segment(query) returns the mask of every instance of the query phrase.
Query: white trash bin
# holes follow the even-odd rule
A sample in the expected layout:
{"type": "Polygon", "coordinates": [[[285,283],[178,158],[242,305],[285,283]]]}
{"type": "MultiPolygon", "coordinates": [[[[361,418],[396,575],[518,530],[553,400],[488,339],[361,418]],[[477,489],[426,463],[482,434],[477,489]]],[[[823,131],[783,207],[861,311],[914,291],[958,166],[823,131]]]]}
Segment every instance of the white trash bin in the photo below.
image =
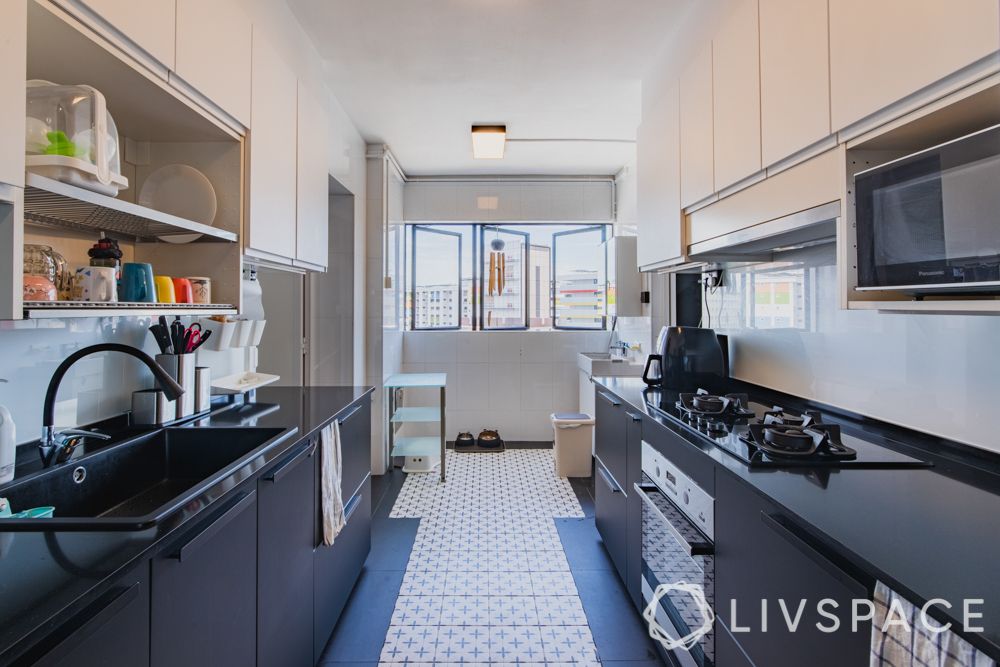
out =
{"type": "Polygon", "coordinates": [[[590,477],[592,468],[592,436],[595,419],[589,415],[582,413],[555,413],[550,416],[554,431],[554,457],[556,474],[560,477],[590,477]]]}

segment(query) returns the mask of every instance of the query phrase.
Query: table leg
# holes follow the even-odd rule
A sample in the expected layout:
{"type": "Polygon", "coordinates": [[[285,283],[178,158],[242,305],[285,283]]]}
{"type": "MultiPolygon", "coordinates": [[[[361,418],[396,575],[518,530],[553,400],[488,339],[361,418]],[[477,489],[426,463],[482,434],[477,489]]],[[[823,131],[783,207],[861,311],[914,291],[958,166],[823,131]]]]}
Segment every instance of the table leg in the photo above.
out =
{"type": "Polygon", "coordinates": [[[441,449],[440,478],[441,483],[445,482],[446,476],[445,466],[446,456],[446,393],[446,389],[443,385],[440,390],[440,427],[441,449]]]}

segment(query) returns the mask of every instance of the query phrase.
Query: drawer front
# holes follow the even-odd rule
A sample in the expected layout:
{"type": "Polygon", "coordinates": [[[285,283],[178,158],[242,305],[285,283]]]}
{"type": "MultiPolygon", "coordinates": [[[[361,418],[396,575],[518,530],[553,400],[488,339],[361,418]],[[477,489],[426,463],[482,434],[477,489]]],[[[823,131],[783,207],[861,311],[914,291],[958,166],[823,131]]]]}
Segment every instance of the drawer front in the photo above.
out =
{"type": "Polygon", "coordinates": [[[617,397],[598,387],[596,391],[595,426],[595,452],[619,486],[624,486],[627,478],[627,420],[625,404],[617,397]]]}
{"type": "Polygon", "coordinates": [[[715,642],[716,663],[722,667],[755,667],[721,619],[716,619],[715,642]]]}
{"type": "Polygon", "coordinates": [[[785,517],[779,509],[743,482],[726,474],[720,474],[717,483],[716,512],[716,610],[751,660],[758,665],[793,664],[820,667],[840,667],[867,664],[871,629],[870,623],[860,623],[857,632],[852,632],[850,613],[853,599],[870,599],[867,587],[842,568],[799,527],[785,517]],[[838,606],[830,610],[842,620],[838,631],[830,633],[819,631],[817,624],[828,626],[831,622],[818,613],[818,604],[824,600],[834,600],[838,606]],[[805,600],[799,624],[794,633],[788,627],[778,600],[784,600],[789,618],[795,619],[801,601],[805,600]],[[762,599],[767,601],[767,630],[762,632],[762,599]],[[734,603],[738,612],[734,621],[732,613],[734,603]]]}
{"type": "Polygon", "coordinates": [[[340,426],[342,457],[342,488],[345,498],[351,496],[371,470],[371,399],[367,395],[344,410],[337,418],[340,426]]]}
{"type": "Polygon", "coordinates": [[[314,603],[313,660],[318,661],[340,616],[360,573],[371,547],[371,481],[368,477],[357,494],[345,503],[348,514],[347,522],[332,546],[318,545],[314,551],[314,574],[315,580],[314,603]]]}
{"type": "Polygon", "coordinates": [[[628,580],[627,553],[627,499],[624,492],[607,470],[599,458],[595,470],[595,523],[604,543],[605,547],[623,582],[628,580]]]}
{"type": "Polygon", "coordinates": [[[236,496],[230,503],[192,530],[183,541],[165,555],[152,560],[152,629],[151,664],[155,667],[197,666],[216,667],[241,667],[256,663],[257,556],[257,515],[256,490],[236,496]]]}

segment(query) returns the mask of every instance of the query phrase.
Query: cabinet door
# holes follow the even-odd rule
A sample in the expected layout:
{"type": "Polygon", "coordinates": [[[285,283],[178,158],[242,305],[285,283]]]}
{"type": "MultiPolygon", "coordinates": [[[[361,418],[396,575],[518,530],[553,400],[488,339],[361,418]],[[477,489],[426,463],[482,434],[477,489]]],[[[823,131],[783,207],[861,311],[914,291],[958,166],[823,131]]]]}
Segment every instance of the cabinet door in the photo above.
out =
{"type": "Polygon", "coordinates": [[[256,490],[239,494],[182,538],[181,542],[163,556],[152,560],[152,613],[151,664],[155,667],[197,666],[214,667],[242,667],[256,663],[257,543],[256,490]]]}
{"type": "Polygon", "coordinates": [[[257,667],[310,667],[313,663],[313,559],[314,519],[317,510],[314,466],[318,461],[315,441],[307,441],[262,476],[258,484],[260,503],[258,509],[258,570],[257,663],[257,667]]]}
{"type": "Polygon", "coordinates": [[[24,187],[25,115],[26,45],[27,23],[27,2],[2,2],[0,6],[0,25],[5,26],[0,36],[0,90],[4,90],[4,103],[0,105],[0,151],[0,183],[24,187]]]}
{"type": "Polygon", "coordinates": [[[342,462],[342,497],[347,498],[354,494],[371,470],[371,398],[366,396],[350,406],[337,417],[341,436],[342,462]]]}
{"type": "Polygon", "coordinates": [[[595,428],[595,453],[619,486],[624,485],[626,480],[627,438],[625,410],[620,399],[601,389],[596,389],[595,428]]]}
{"type": "Polygon", "coordinates": [[[739,0],[723,22],[713,42],[714,182],[715,190],[721,190],[759,171],[761,166],[760,82],[758,17],[757,0],[739,0]]]}
{"type": "Polygon", "coordinates": [[[68,625],[76,629],[67,637],[62,639],[34,664],[38,667],[69,665],[76,667],[116,667],[122,665],[139,667],[149,664],[150,628],[149,601],[149,563],[145,560],[140,566],[114,584],[109,590],[81,613],[78,622],[72,620],[68,625]]]}
{"type": "Polygon", "coordinates": [[[761,135],[763,165],[768,166],[830,135],[829,57],[827,0],[759,0],[760,41],[761,135]]]}
{"type": "Polygon", "coordinates": [[[817,667],[838,667],[867,664],[871,628],[869,623],[859,623],[857,632],[852,632],[851,613],[853,599],[870,599],[867,588],[857,581],[774,505],[763,498],[742,481],[720,472],[716,481],[716,550],[715,607],[719,616],[753,662],[759,665],[809,665],[817,667]],[[818,613],[820,602],[829,599],[838,605],[829,609],[842,620],[838,631],[829,633],[820,631],[816,625],[830,626],[830,621],[818,613]],[[780,604],[782,599],[789,619],[796,619],[801,601],[805,600],[796,630],[790,631],[780,604]],[[762,631],[762,600],[766,600],[766,631],[762,631]]]}
{"type": "Polygon", "coordinates": [[[638,130],[637,141],[637,209],[638,227],[637,262],[640,268],[684,258],[684,252],[680,189],[679,89],[676,81],[671,81],[647,108],[644,104],[643,121],[638,130]]]}
{"type": "Polygon", "coordinates": [[[251,107],[251,22],[235,0],[176,0],[176,72],[179,77],[203,94],[223,110],[245,125],[250,125],[251,107]]]}
{"type": "Polygon", "coordinates": [[[857,121],[995,51],[1000,47],[1000,7],[996,0],[965,0],[959,4],[944,2],[912,2],[908,0],[883,0],[879,2],[864,0],[829,0],[832,124],[835,131],[857,121]]]}
{"type": "Polygon", "coordinates": [[[249,219],[246,230],[247,246],[256,255],[278,261],[291,260],[295,257],[296,237],[296,165],[297,80],[295,74],[259,30],[254,30],[252,46],[252,78],[250,146],[249,219]]]}
{"type": "Polygon", "coordinates": [[[681,204],[685,207],[709,196],[715,191],[714,180],[714,171],[712,79],[712,44],[707,42],[682,72],[679,84],[680,90],[680,154],[681,176],[681,204]]]}
{"type": "Polygon", "coordinates": [[[627,500],[625,492],[608,471],[599,459],[595,469],[595,525],[622,581],[628,580],[627,552],[627,500]]]}
{"type": "Polygon", "coordinates": [[[329,171],[327,148],[327,118],[323,107],[318,100],[300,81],[298,87],[297,156],[297,236],[296,259],[325,269],[328,262],[328,245],[329,223],[328,211],[329,171]]]}
{"type": "MultiPolygon", "coordinates": [[[[626,576],[625,583],[629,596],[637,607],[642,608],[641,585],[642,560],[641,551],[641,527],[642,501],[638,493],[631,492],[626,494],[626,576]]],[[[627,470],[625,486],[626,491],[632,491],[635,483],[641,480],[641,461],[643,424],[641,415],[627,410],[627,470]]]]}
{"type": "Polygon", "coordinates": [[[84,4],[119,32],[167,67],[173,69],[175,62],[175,0],[81,0],[84,4]]]}
{"type": "Polygon", "coordinates": [[[317,546],[314,551],[315,588],[314,595],[314,624],[313,639],[314,661],[318,661],[355,585],[371,547],[371,480],[367,477],[358,492],[345,502],[346,523],[332,546],[323,546],[320,532],[316,542],[317,546]]]}

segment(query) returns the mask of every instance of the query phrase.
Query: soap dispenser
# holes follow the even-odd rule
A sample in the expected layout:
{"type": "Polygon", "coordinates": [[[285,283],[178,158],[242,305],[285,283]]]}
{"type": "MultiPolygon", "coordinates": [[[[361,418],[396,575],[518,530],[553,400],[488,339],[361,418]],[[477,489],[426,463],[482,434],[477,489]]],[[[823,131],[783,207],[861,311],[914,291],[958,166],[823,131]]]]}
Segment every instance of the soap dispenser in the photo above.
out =
{"type": "MultiPolygon", "coordinates": [[[[11,481],[14,477],[16,444],[16,438],[15,423],[9,410],[5,406],[0,406],[0,485],[11,481]]],[[[6,383],[5,379],[0,381],[6,383]]]]}

